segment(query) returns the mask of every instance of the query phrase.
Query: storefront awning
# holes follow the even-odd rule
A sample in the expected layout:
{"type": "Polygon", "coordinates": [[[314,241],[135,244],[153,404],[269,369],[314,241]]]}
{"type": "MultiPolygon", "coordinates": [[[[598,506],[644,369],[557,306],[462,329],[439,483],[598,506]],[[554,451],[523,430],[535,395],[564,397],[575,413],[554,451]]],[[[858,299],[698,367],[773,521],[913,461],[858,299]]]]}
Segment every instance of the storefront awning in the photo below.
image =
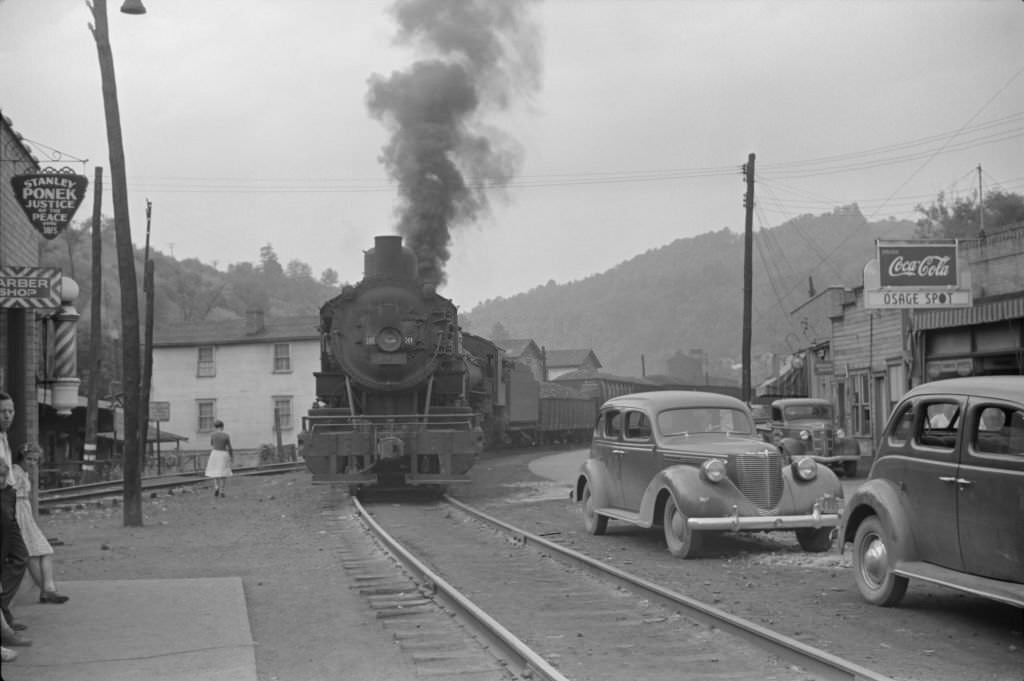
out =
{"type": "Polygon", "coordinates": [[[976,302],[972,307],[922,311],[915,311],[913,319],[914,330],[923,330],[976,325],[1020,318],[1024,317],[1024,294],[1016,294],[1009,297],[983,302],[976,302]]]}
{"type": "MultiPolygon", "coordinates": [[[[161,429],[159,433],[159,443],[170,442],[176,443],[183,441],[188,441],[187,437],[183,436],[161,429]]],[[[120,432],[108,432],[97,433],[97,437],[110,440],[114,440],[118,442],[123,442],[124,433],[120,432]]],[[[158,441],[157,434],[157,430],[150,424],[148,431],[147,442],[154,443],[158,441]]]]}
{"type": "Polygon", "coordinates": [[[791,366],[780,375],[767,380],[756,387],[756,396],[761,397],[807,397],[807,390],[806,365],[800,362],[800,366],[791,366]]]}

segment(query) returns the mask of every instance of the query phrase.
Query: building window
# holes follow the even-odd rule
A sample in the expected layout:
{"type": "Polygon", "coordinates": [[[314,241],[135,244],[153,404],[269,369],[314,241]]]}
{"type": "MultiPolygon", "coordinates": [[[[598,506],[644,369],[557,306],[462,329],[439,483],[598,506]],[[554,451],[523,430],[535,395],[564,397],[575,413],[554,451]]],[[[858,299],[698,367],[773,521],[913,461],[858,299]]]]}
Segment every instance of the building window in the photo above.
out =
{"type": "Polygon", "coordinates": [[[210,399],[197,400],[197,411],[198,417],[197,430],[200,432],[212,432],[214,429],[214,422],[216,418],[216,400],[210,399]]]}
{"type": "Polygon", "coordinates": [[[198,346],[197,363],[197,377],[212,377],[216,376],[216,367],[214,357],[214,346],[198,346]]]}
{"type": "Polygon", "coordinates": [[[835,395],[839,428],[847,429],[847,412],[846,408],[847,388],[846,381],[837,381],[835,385],[835,395]]]}
{"type": "Polygon", "coordinates": [[[290,344],[286,343],[278,343],[273,345],[273,373],[291,373],[290,348],[290,344]]]}
{"type": "Polygon", "coordinates": [[[886,412],[891,413],[896,404],[906,391],[906,376],[904,364],[891,364],[887,366],[888,382],[888,402],[886,406],[886,412]]]}
{"type": "Polygon", "coordinates": [[[289,430],[293,428],[292,396],[275,396],[273,400],[275,420],[275,430],[289,430]]]}
{"type": "Polygon", "coordinates": [[[869,376],[865,374],[851,376],[852,391],[851,402],[853,421],[853,434],[859,436],[871,436],[871,415],[869,385],[869,376]]]}

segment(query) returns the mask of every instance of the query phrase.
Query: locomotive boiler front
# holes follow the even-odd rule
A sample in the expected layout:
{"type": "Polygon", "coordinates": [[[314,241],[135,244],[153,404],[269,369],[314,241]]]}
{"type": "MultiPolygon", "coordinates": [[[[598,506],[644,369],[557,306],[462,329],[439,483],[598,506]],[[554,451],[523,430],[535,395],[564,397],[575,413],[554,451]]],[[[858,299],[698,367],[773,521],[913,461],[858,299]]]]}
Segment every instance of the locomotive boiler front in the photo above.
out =
{"type": "Polygon", "coordinates": [[[456,308],[451,301],[437,294],[433,286],[418,279],[416,256],[402,245],[401,236],[379,236],[365,257],[364,279],[321,306],[321,370],[315,374],[318,403],[306,416],[299,439],[307,465],[314,474],[314,482],[347,482],[356,486],[444,485],[468,481],[467,473],[482,448],[483,434],[467,401],[467,381],[471,375],[462,348],[456,308]]]}
{"type": "Polygon", "coordinates": [[[378,239],[378,246],[366,257],[377,261],[359,287],[347,291],[323,313],[322,320],[329,353],[340,371],[356,385],[370,391],[392,392],[407,391],[426,384],[430,377],[440,371],[451,370],[447,366],[456,347],[458,330],[455,307],[452,303],[421,284],[409,270],[416,262],[403,256],[410,255],[397,241],[399,250],[393,254],[393,241],[382,245],[378,239]]]}

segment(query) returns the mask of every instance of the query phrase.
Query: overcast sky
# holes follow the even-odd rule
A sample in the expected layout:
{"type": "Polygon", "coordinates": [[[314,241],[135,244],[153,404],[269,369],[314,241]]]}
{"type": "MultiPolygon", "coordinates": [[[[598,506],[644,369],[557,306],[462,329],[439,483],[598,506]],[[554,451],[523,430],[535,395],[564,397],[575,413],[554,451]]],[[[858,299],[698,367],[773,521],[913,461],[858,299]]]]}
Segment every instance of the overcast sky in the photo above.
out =
{"type": "MultiPolygon", "coordinates": [[[[912,218],[914,204],[931,202],[939,192],[968,197],[979,188],[978,164],[984,188],[1024,193],[1024,5],[1018,0],[928,2],[550,0],[528,6],[536,31],[539,81],[511,82],[505,107],[481,107],[469,123],[522,154],[507,189],[489,193],[490,210],[453,229],[445,295],[465,310],[488,298],[513,295],[552,280],[561,283],[582,278],[676,239],[726,227],[743,232],[741,165],[755,152],[757,172],[755,228],[775,226],[798,215],[856,202],[869,219],[912,218]]],[[[109,15],[125,144],[134,239],[143,244],[146,198],[153,203],[152,245],[180,259],[194,257],[219,267],[258,259],[261,245],[271,243],[282,264],[299,259],[319,273],[333,267],[345,282],[362,278],[362,254],[376,235],[395,233],[398,191],[380,157],[391,132],[368,108],[369,78],[408,71],[426,53],[395,40],[398,30],[390,2],[363,0],[147,0],[144,17],[119,14],[120,0],[110,0],[109,15]]],[[[104,213],[112,215],[105,127],[96,48],[87,26],[92,16],[82,0],[0,0],[0,107],[45,165],[68,165],[91,178],[97,164],[106,170],[104,213]],[[51,163],[51,149],[87,162],[51,163]]],[[[75,218],[88,219],[92,198],[88,197],[75,218]]]]}

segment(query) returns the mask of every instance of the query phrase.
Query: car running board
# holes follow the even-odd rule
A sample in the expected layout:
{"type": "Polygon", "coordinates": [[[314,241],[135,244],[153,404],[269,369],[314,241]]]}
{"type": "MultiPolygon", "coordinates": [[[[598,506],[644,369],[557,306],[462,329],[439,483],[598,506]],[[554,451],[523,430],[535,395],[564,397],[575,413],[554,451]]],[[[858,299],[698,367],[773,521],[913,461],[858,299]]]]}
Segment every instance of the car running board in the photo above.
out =
{"type": "Polygon", "coordinates": [[[642,519],[638,513],[634,513],[620,509],[614,508],[599,508],[594,511],[599,515],[605,516],[612,519],[624,521],[641,527],[648,528],[653,527],[653,524],[642,519]]]}
{"type": "Polygon", "coordinates": [[[1002,602],[1020,608],[1024,608],[1024,584],[1010,582],[966,574],[921,561],[901,561],[894,566],[893,572],[900,576],[922,580],[960,591],[1002,602]]]}

